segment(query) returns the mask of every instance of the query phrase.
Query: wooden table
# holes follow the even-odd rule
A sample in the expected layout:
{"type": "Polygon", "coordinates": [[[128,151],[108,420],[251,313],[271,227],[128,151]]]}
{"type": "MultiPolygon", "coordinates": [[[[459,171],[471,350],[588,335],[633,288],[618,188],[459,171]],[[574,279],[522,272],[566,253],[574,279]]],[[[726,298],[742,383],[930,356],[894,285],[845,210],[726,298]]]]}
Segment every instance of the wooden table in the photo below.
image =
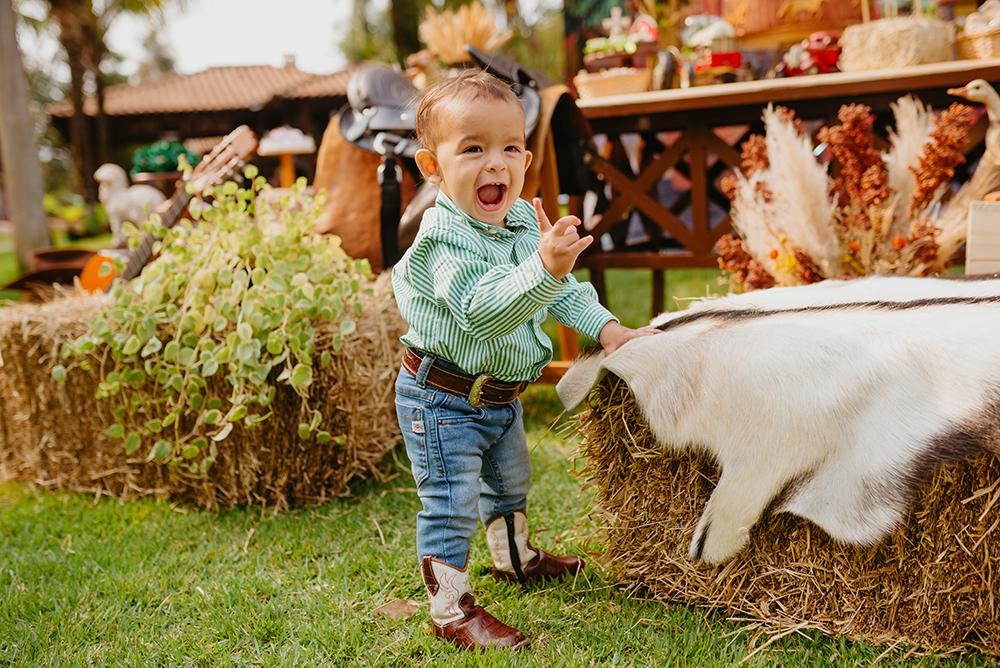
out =
{"type": "MultiPolygon", "coordinates": [[[[584,217],[585,224],[597,240],[607,233],[613,247],[604,249],[596,242],[577,264],[587,268],[603,302],[607,304],[603,270],[610,268],[648,268],[654,270],[653,314],[663,310],[663,269],[675,267],[716,267],[712,249],[719,237],[731,230],[727,198],[719,191],[718,178],[739,163],[739,144],[752,132],[761,132],[761,113],[768,103],[790,107],[802,119],[831,119],[844,103],[864,103],[873,108],[884,125],[890,103],[910,92],[937,109],[959,100],[945,91],[981,77],[992,83],[1000,81],[1000,59],[960,61],[857,73],[840,73],[696,87],[580,100],[578,104],[595,135],[607,137],[603,151],[591,151],[584,158],[603,185],[594,213],[584,217]],[[632,210],[638,210],[648,240],[630,245],[627,230],[632,210]],[[622,139],[639,137],[639,168],[634,171],[622,139]],[[668,192],[676,181],[687,182],[687,187],[668,192]],[[711,216],[710,203],[717,208],[711,216]]],[[[985,126],[969,137],[980,143],[985,126]]],[[[584,214],[580,200],[574,200],[576,214],[584,214]]]]}

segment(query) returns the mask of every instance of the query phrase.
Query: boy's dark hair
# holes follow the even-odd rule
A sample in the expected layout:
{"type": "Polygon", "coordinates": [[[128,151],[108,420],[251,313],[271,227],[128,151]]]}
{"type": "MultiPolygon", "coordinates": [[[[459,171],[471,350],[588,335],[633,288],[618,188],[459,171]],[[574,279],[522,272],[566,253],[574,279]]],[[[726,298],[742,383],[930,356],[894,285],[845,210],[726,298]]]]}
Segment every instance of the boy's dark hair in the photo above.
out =
{"type": "Polygon", "coordinates": [[[481,98],[512,103],[520,107],[520,102],[508,84],[483,70],[477,69],[467,69],[456,76],[439,82],[429,87],[421,97],[416,114],[415,126],[418,142],[422,148],[432,149],[436,146],[438,139],[436,135],[436,112],[441,103],[452,99],[463,98],[469,100],[481,98]]]}

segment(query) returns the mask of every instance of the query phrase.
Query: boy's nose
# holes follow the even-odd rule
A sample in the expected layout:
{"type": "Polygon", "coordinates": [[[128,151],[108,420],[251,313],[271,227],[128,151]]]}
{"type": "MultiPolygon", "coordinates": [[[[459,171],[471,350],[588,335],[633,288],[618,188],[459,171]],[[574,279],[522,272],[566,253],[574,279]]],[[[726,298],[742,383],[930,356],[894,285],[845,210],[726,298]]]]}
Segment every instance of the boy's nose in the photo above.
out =
{"type": "Polygon", "coordinates": [[[487,165],[487,169],[491,171],[500,171],[506,168],[502,154],[495,152],[490,152],[489,155],[487,165]]]}

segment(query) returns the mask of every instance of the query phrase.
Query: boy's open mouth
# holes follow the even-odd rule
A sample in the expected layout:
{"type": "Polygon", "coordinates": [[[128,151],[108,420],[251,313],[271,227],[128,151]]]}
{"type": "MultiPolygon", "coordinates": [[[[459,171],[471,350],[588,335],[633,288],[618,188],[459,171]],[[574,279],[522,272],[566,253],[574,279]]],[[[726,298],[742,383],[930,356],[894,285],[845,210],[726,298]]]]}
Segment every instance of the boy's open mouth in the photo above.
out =
{"type": "Polygon", "coordinates": [[[507,186],[503,184],[496,183],[480,186],[476,191],[479,206],[488,211],[496,210],[500,208],[505,198],[507,186]]]}

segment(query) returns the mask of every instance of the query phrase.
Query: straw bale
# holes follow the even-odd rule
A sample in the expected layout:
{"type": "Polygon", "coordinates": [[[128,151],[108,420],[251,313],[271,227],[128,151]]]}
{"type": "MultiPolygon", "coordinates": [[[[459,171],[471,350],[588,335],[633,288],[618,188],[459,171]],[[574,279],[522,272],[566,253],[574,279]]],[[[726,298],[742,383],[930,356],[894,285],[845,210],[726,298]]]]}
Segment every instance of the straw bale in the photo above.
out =
{"type": "Polygon", "coordinates": [[[300,441],[296,429],[305,414],[303,401],[288,386],[279,386],[271,417],[252,430],[238,426],[219,448],[219,456],[206,475],[195,475],[137,456],[126,456],[121,441],[108,438],[103,432],[111,422],[111,404],[94,398],[100,370],[71,369],[64,384],[57,383],[50,374],[62,343],[82,335],[105,302],[106,296],[78,296],[41,305],[23,305],[0,309],[0,479],[30,480],[44,487],[110,495],[123,498],[150,495],[167,496],[207,507],[242,505],[282,507],[321,502],[348,493],[348,482],[366,476],[382,477],[381,461],[401,440],[395,416],[393,383],[398,369],[404,325],[391,298],[391,288],[387,274],[375,283],[373,296],[363,298],[364,308],[355,333],[345,339],[341,352],[335,352],[328,340],[333,333],[320,326],[316,355],[328,349],[334,361],[324,370],[317,362],[308,404],[323,409],[324,422],[319,429],[347,436],[345,444],[300,441]]]}
{"type": "Polygon", "coordinates": [[[718,470],[706,454],[666,452],[655,440],[625,382],[610,375],[590,395],[590,410],[582,413],[577,424],[584,439],[580,451],[587,461],[584,475],[595,487],[606,525],[608,545],[606,560],[620,578],[645,595],[718,609],[735,618],[759,621],[764,628],[775,633],[796,628],[812,628],[831,634],[880,642],[904,642],[936,651],[959,651],[974,648],[997,655],[1000,649],[1000,457],[989,455],[938,471],[928,489],[917,499],[904,527],[874,547],[862,548],[835,542],[816,527],[787,513],[767,513],[751,531],[750,544],[730,562],[712,568],[689,561],[686,550],[701,512],[718,479],[718,470]]]}
{"type": "Polygon", "coordinates": [[[843,32],[839,41],[842,51],[838,65],[843,72],[851,72],[889,68],[897,68],[926,63],[951,61],[955,38],[953,25],[935,18],[920,16],[901,16],[848,26],[843,32]]]}

